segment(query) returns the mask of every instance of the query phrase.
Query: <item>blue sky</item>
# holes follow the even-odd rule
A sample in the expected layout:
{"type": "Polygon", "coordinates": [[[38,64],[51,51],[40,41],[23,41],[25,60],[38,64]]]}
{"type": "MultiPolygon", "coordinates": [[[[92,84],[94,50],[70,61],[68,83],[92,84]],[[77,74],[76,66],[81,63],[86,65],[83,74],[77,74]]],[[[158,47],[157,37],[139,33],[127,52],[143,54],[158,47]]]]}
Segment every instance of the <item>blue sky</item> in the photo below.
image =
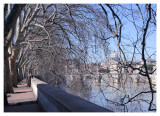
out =
{"type": "MultiPolygon", "coordinates": [[[[134,50],[133,48],[132,42],[135,42],[137,39],[137,34],[136,30],[134,26],[130,21],[125,18],[121,16],[120,17],[122,20],[123,27],[122,28],[122,44],[124,44],[131,45],[132,47],[128,46],[123,47],[124,52],[126,53],[127,59],[127,60],[131,60],[132,58],[133,50],[134,50]],[[124,38],[128,38],[132,41],[130,41],[124,38]],[[132,53],[129,53],[130,52],[132,53]]],[[[151,55],[150,59],[156,59],[156,27],[152,27],[154,28],[149,28],[148,31],[153,30],[154,30],[148,37],[147,35],[146,42],[146,49],[147,53],[145,54],[147,60],[151,55]],[[152,55],[153,54],[155,55],[152,55]]],[[[112,52],[114,50],[118,52],[117,43],[116,37],[115,39],[110,39],[109,42],[110,43],[109,47],[112,52]]],[[[94,60],[96,59],[92,59],[93,62],[101,61],[103,61],[107,58],[104,57],[104,53],[99,47],[99,54],[95,55],[97,60],[97,61],[94,60]]],[[[140,52],[141,53],[142,51],[142,47],[141,43],[142,39],[141,39],[137,45],[137,49],[136,52],[138,53],[138,49],[140,52]]],[[[137,60],[141,60],[141,54],[138,54],[137,53],[134,59],[135,61],[137,60]]],[[[135,20],[137,25],[140,26],[142,26],[142,21],[137,19],[138,20],[135,20]]],[[[143,32],[141,31],[140,35],[139,33],[139,38],[144,38],[143,37],[143,32]]],[[[139,6],[143,7],[144,11],[145,9],[145,5],[143,4],[139,4],[139,6]]],[[[137,6],[133,4],[132,7],[133,9],[137,9],[137,6]]],[[[152,4],[152,8],[155,9],[156,9],[156,5],[154,4],[152,4]]],[[[131,6],[127,4],[124,6],[128,7],[131,6]]],[[[122,11],[118,11],[118,13],[120,12],[124,12],[122,11]]],[[[108,10],[108,9],[106,6],[105,8],[108,10]]],[[[111,23],[113,22],[111,21],[110,21],[111,23]]],[[[92,52],[92,50],[89,51],[92,52]]],[[[109,12],[107,13],[109,14],[109,12]]],[[[111,18],[113,17],[109,17],[111,18]]],[[[131,20],[131,17],[130,18],[131,20]]]]}

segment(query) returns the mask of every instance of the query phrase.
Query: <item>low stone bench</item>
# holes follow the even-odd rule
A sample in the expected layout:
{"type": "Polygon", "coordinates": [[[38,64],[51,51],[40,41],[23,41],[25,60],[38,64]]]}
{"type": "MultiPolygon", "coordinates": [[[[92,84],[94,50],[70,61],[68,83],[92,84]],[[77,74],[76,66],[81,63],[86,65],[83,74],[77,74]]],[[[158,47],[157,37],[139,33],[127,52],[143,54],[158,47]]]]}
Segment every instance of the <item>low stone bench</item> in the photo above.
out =
{"type": "Polygon", "coordinates": [[[32,85],[33,91],[42,109],[47,112],[113,112],[109,110],[97,105],[83,99],[79,97],[75,96],[60,89],[58,89],[38,79],[34,78],[32,80],[32,85]]]}

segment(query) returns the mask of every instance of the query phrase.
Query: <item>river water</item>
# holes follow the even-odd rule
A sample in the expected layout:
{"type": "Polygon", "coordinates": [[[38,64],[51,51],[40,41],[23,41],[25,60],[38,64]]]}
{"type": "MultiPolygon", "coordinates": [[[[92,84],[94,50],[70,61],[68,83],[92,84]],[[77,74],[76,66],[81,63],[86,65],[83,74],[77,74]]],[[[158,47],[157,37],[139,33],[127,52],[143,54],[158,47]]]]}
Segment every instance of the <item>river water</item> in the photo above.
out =
{"type": "MultiPolygon", "coordinates": [[[[67,85],[64,90],[72,94],[80,97],[86,100],[91,102],[108,109],[117,112],[149,112],[148,110],[150,99],[151,101],[151,93],[140,94],[132,100],[132,102],[127,103],[126,106],[122,106],[119,104],[123,103],[126,103],[128,100],[136,95],[141,92],[148,91],[149,91],[149,86],[147,82],[142,82],[136,83],[130,78],[119,83],[117,82],[111,81],[111,78],[105,78],[109,76],[107,75],[103,75],[103,78],[100,83],[96,78],[90,78],[86,79],[76,78],[79,76],[71,75],[67,75],[67,77],[73,77],[69,79],[67,79],[67,85]]],[[[152,108],[156,108],[156,94],[154,94],[154,102],[153,100],[154,105],[152,105],[152,108]]]]}

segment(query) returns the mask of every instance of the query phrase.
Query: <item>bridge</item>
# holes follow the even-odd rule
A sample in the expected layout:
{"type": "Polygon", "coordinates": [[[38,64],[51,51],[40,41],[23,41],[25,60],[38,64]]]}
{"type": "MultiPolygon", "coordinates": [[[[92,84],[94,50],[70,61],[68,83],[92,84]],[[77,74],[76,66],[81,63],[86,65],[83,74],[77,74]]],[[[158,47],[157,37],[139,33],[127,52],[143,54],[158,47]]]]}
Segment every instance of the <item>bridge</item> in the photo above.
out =
{"type": "Polygon", "coordinates": [[[113,112],[109,110],[97,105],[83,99],[79,97],[75,96],[60,89],[56,88],[55,88],[47,83],[44,82],[36,78],[33,78],[32,81],[31,88],[27,88],[24,79],[20,84],[19,82],[18,88],[14,88],[14,94],[9,94],[8,97],[9,103],[12,104],[12,105],[4,107],[4,112],[113,112]],[[13,105],[14,104],[20,104],[18,105],[13,105]],[[16,96],[15,94],[16,92],[16,96]]]}

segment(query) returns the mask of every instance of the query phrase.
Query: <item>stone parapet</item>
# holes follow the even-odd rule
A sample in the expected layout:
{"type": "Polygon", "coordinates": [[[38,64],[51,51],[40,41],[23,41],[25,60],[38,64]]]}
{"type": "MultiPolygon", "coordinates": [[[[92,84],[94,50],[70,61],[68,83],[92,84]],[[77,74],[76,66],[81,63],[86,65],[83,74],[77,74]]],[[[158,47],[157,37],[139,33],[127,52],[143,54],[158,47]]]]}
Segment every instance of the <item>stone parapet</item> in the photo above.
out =
{"type": "Polygon", "coordinates": [[[33,78],[32,81],[32,85],[33,91],[35,95],[36,96],[39,103],[43,110],[47,112],[113,112],[109,110],[97,105],[83,99],[79,97],[75,96],[60,89],[54,87],[44,82],[39,80],[40,79],[33,78]]]}

